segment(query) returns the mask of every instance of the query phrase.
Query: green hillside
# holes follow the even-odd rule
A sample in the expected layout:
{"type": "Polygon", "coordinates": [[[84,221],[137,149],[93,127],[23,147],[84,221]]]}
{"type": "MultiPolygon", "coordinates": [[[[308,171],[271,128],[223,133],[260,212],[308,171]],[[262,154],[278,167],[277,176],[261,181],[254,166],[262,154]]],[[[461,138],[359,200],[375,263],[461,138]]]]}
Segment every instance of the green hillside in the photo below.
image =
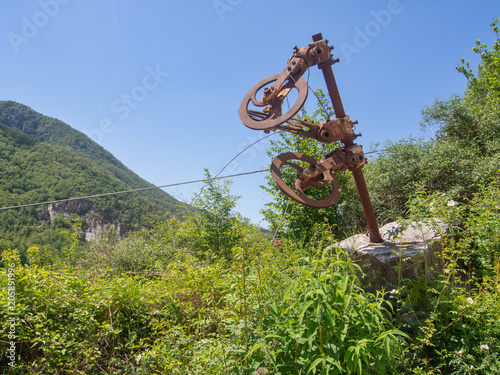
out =
{"type": "MultiPolygon", "coordinates": [[[[86,136],[60,121],[40,114],[23,105],[13,102],[0,102],[0,206],[4,207],[140,188],[153,186],[127,168],[107,151],[86,136]]],[[[0,247],[24,249],[31,245],[44,245],[50,242],[54,246],[64,243],[60,228],[69,227],[72,219],[88,215],[98,216],[101,223],[119,223],[121,230],[126,231],[140,226],[147,216],[175,210],[178,204],[176,200],[161,190],[154,190],[139,193],[125,194],[63,204],[56,207],[73,217],[50,221],[47,206],[41,206],[10,210],[0,211],[0,247]]],[[[87,223],[83,220],[83,230],[87,223]]]]}
{"type": "MultiPolygon", "coordinates": [[[[141,188],[153,186],[133,172],[124,165],[110,153],[87,136],[61,121],[57,119],[43,115],[24,105],[11,101],[0,101],[0,123],[34,137],[40,141],[53,145],[58,146],[75,151],[88,158],[98,165],[106,169],[121,181],[125,183],[131,188],[141,188]]],[[[172,197],[166,193],[160,190],[152,190],[143,194],[160,206],[168,210],[174,209],[178,202],[172,197]]]]}

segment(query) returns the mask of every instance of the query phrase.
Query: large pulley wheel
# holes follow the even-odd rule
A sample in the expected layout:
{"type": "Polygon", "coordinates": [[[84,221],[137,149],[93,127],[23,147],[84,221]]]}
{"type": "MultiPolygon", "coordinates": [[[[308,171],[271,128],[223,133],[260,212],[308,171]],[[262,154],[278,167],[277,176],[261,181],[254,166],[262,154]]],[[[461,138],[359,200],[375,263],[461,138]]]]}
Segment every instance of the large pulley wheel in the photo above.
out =
{"type": "MultiPolygon", "coordinates": [[[[288,83],[279,88],[287,90],[296,89],[299,93],[296,101],[285,114],[277,113],[270,114],[265,112],[264,109],[268,104],[261,101],[256,98],[257,93],[263,88],[267,86],[271,86],[283,73],[277,73],[266,78],[254,85],[242,100],[238,113],[243,124],[252,129],[259,130],[270,130],[287,121],[297,114],[304,104],[307,98],[308,90],[308,84],[302,76],[295,82],[288,81],[288,83]],[[251,102],[257,109],[248,108],[251,102]],[[261,106],[263,110],[258,110],[261,106]]],[[[283,95],[285,96],[289,93],[286,91],[283,95]]]]}
{"type": "Polygon", "coordinates": [[[312,166],[316,166],[319,162],[311,157],[300,153],[288,152],[275,157],[271,165],[271,174],[281,191],[294,200],[301,204],[316,208],[325,208],[330,207],[336,204],[340,198],[341,192],[339,181],[331,171],[327,170],[314,178],[304,181],[303,174],[305,168],[294,162],[294,160],[305,162],[312,166]],[[293,188],[286,184],[282,178],[281,169],[286,166],[292,167],[297,170],[299,178],[295,180],[293,188]],[[304,192],[311,186],[319,188],[332,189],[330,194],[326,199],[316,200],[311,198],[304,192]]]}

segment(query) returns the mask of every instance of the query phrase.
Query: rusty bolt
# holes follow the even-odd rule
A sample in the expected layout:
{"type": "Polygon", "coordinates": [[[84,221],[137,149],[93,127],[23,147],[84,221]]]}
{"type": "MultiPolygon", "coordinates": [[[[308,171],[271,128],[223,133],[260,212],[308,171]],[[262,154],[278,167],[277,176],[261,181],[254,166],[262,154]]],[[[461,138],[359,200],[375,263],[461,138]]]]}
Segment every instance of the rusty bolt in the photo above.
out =
{"type": "Polygon", "coordinates": [[[266,87],[263,89],[262,102],[264,102],[266,105],[272,98],[272,96],[276,89],[276,88],[272,86],[270,87],[266,87]]]}
{"type": "Polygon", "coordinates": [[[306,179],[310,179],[314,177],[318,174],[316,165],[310,165],[310,166],[303,170],[302,174],[306,179]]]}

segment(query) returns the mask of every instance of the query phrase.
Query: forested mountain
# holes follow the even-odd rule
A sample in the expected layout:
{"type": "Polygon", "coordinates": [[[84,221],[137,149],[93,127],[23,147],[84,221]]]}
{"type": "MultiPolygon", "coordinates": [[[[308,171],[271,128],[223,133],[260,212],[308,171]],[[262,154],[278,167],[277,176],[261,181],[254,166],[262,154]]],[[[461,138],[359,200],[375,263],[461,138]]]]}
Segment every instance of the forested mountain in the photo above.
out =
{"type": "MultiPolygon", "coordinates": [[[[82,133],[59,120],[38,113],[26,106],[12,101],[2,101],[0,105],[0,206],[3,207],[132,189],[153,186],[126,167],[110,153],[82,133]]],[[[144,192],[111,196],[84,201],[76,201],[54,205],[0,211],[0,248],[14,248],[23,249],[30,245],[44,245],[50,241],[52,245],[65,242],[61,236],[61,228],[70,227],[72,218],[83,217],[83,229],[90,231],[89,226],[95,225],[101,229],[107,225],[112,225],[122,231],[127,231],[140,225],[147,216],[175,210],[179,203],[171,196],[160,190],[152,190],[144,192]]]]}

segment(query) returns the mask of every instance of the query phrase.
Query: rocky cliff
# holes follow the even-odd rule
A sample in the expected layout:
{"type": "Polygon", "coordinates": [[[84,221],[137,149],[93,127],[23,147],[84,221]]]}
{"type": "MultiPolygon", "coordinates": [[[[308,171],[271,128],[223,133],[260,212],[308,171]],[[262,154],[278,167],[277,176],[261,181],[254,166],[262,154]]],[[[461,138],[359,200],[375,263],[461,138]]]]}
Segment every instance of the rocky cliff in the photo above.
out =
{"type": "Polygon", "coordinates": [[[82,228],[85,233],[85,239],[88,241],[97,237],[104,231],[112,229],[122,237],[125,233],[125,229],[118,221],[107,218],[105,214],[99,212],[91,202],[80,200],[73,200],[73,201],[50,204],[46,209],[38,210],[39,219],[43,221],[53,221],[59,214],[66,218],[70,218],[72,214],[75,214],[82,218],[82,228]]]}

